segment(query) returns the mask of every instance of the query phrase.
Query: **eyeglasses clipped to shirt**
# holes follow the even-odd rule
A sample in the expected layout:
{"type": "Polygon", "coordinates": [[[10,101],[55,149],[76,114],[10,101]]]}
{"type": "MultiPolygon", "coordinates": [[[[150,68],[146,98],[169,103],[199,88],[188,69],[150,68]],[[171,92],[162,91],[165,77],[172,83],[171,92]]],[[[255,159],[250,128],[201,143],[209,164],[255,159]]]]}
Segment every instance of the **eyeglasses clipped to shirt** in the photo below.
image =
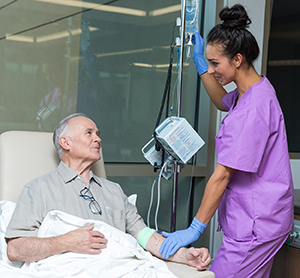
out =
{"type": "Polygon", "coordinates": [[[93,195],[89,188],[85,187],[80,191],[80,195],[79,196],[85,199],[90,201],[89,206],[90,209],[93,214],[98,214],[102,215],[102,211],[100,206],[98,202],[97,202],[93,196],[93,195]]]}

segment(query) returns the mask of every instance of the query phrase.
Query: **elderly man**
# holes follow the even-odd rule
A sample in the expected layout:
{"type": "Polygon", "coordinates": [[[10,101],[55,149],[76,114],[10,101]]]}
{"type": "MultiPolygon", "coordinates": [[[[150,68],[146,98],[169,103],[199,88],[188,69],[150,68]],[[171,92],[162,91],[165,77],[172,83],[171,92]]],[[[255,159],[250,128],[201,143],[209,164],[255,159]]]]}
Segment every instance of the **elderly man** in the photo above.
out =
{"type": "MultiPolygon", "coordinates": [[[[8,257],[12,261],[19,261],[34,262],[56,254],[60,254],[68,251],[89,254],[99,254],[109,243],[103,234],[93,229],[93,225],[80,228],[57,237],[43,238],[38,238],[37,233],[40,226],[47,213],[52,210],[59,210],[86,219],[100,220],[122,231],[130,234],[138,240],[139,244],[154,255],[160,258],[159,249],[165,239],[162,235],[147,227],[134,206],[128,202],[127,198],[119,185],[102,178],[95,176],[91,170],[92,165],[101,158],[99,152],[101,145],[100,132],[93,121],[82,114],[74,114],[60,121],[54,132],[53,139],[61,161],[57,169],[28,183],[24,188],[21,194],[16,208],[6,232],[6,239],[8,243],[7,250],[8,257]]],[[[200,270],[208,268],[211,261],[207,248],[180,248],[169,260],[195,266],[200,270]]]]}

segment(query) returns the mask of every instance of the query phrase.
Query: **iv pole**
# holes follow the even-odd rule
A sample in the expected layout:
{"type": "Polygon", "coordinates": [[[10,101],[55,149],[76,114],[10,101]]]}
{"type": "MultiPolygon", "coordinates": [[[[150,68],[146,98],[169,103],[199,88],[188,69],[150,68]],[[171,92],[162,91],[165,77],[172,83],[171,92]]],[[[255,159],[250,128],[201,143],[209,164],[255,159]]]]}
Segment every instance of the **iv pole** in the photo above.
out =
{"type": "MultiPolygon", "coordinates": [[[[180,51],[179,71],[178,76],[178,85],[177,89],[178,93],[178,107],[177,116],[180,117],[181,115],[181,109],[182,87],[183,66],[184,52],[184,48],[185,32],[186,4],[186,0],[182,0],[182,17],[181,15],[182,20],[181,21],[182,23],[180,35],[181,40],[180,51]]],[[[172,202],[172,211],[171,228],[171,232],[174,232],[176,229],[176,214],[177,204],[178,182],[178,174],[180,170],[180,166],[175,160],[174,167],[173,183],[172,202]]]]}

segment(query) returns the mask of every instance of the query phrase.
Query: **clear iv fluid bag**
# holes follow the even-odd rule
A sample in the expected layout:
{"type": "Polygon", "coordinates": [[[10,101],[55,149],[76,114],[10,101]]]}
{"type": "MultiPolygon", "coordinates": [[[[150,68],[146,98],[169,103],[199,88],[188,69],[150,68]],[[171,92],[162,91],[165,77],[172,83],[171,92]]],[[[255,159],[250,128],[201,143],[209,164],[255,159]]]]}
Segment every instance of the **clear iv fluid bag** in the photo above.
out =
{"type": "Polygon", "coordinates": [[[198,31],[198,23],[199,5],[199,0],[186,0],[186,17],[185,32],[186,36],[190,35],[191,36],[196,32],[198,31]]]}

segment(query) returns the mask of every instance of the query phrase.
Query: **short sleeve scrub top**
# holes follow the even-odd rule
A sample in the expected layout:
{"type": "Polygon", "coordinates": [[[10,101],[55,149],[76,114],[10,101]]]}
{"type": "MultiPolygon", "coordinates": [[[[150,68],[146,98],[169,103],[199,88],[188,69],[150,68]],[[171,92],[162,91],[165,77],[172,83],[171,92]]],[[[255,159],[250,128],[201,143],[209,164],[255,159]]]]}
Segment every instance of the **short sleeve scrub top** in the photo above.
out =
{"type": "Polygon", "coordinates": [[[264,75],[260,82],[250,87],[235,105],[238,94],[237,89],[225,95],[222,101],[224,106],[228,111],[221,124],[219,132],[216,138],[217,163],[231,168],[236,169],[225,191],[218,210],[218,216],[219,228],[223,230],[224,234],[228,237],[238,241],[248,241],[255,237],[263,241],[269,241],[287,234],[291,231],[293,220],[293,187],[287,143],[287,139],[284,118],[274,88],[264,75]]]}

